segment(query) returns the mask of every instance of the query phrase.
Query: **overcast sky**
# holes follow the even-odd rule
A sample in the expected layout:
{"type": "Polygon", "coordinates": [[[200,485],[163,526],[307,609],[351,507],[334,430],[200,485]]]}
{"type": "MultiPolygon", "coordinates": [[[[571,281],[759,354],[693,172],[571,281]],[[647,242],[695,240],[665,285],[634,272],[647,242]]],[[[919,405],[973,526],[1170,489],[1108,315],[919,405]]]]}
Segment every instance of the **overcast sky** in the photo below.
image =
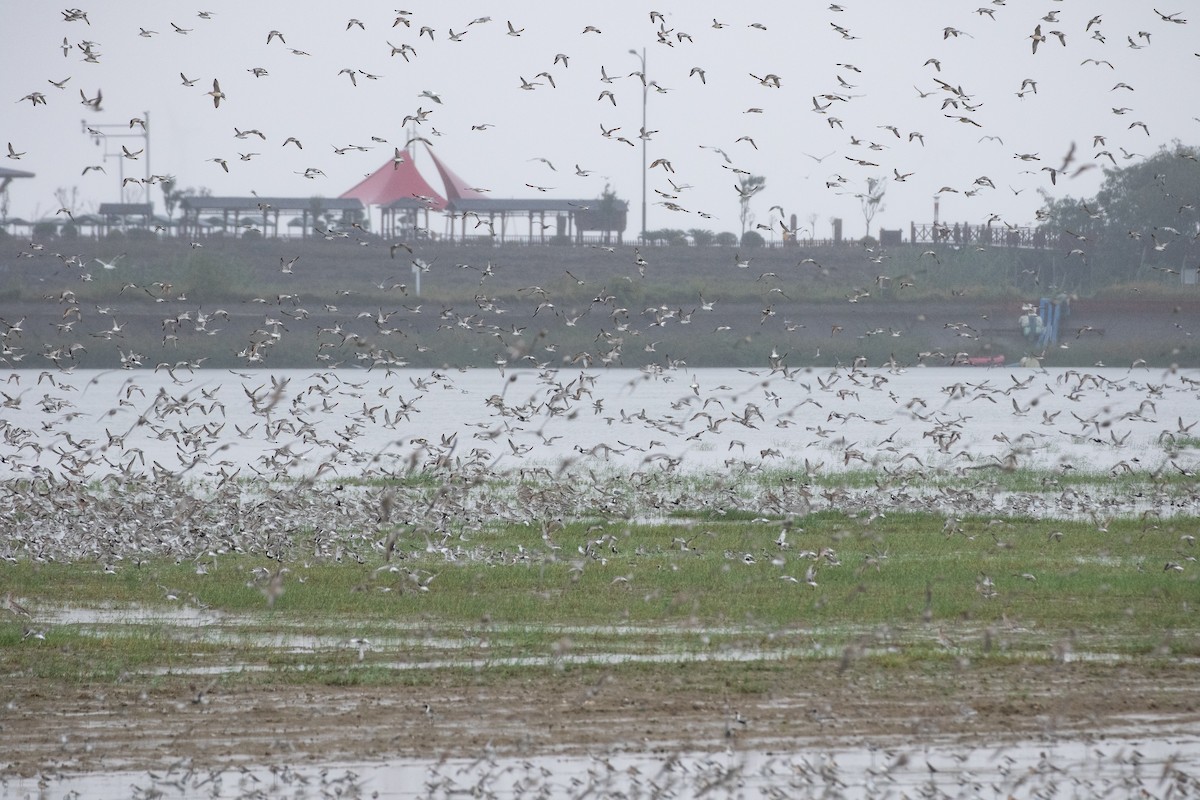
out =
{"type": "MultiPolygon", "coordinates": [[[[0,138],[22,156],[0,164],[37,175],[10,185],[10,216],[53,216],[56,187],[78,187],[82,212],[119,199],[119,175],[144,176],[146,152],[134,160],[104,154],[143,149],[141,139],[112,139],[97,146],[82,124],[109,134],[130,133],[129,119],[150,114],[150,171],[219,195],[338,196],[389,159],[408,136],[400,121],[421,109],[431,112],[417,131],[464,180],[496,197],[597,197],[607,181],[630,206],[630,233],[640,220],[642,88],[635,51],[645,50],[650,82],[648,158],[671,163],[649,170],[649,228],[739,230],[735,168],[766,176],[766,188],[751,204],[759,222],[776,223],[779,207],[805,225],[815,213],[818,236],[829,236],[829,218],[844,217],[847,235],[861,235],[864,223],[857,198],[869,177],[890,177],[883,209],[872,227],[900,227],[932,219],[932,196],[941,192],[941,219],[981,223],[994,214],[1012,224],[1029,224],[1042,202],[1037,190],[1082,196],[1094,194],[1111,154],[1120,166],[1177,138],[1194,145],[1200,138],[1194,87],[1200,84],[1200,17],[1185,24],[1165,20],[1142,0],[946,0],[811,2],[671,3],[413,2],[403,25],[390,3],[207,2],[202,6],[155,2],[100,3],[83,8],[89,21],[64,21],[63,7],[40,2],[7,2],[0,74],[0,138]],[[1052,185],[1046,166],[1058,168],[1074,145],[1072,170],[1096,166],[1052,185]],[[104,93],[100,112],[81,104],[81,94],[104,93]],[[215,77],[226,97],[216,109],[209,94],[215,77]],[[235,129],[259,129],[267,138],[235,138],[235,129]],[[98,63],[84,61],[83,41],[90,41],[98,63]],[[416,50],[406,59],[392,50],[406,44],[416,50]],[[32,93],[45,95],[44,105],[20,99],[32,93]],[[1046,40],[1031,52],[1038,25],[1046,40]],[[371,149],[336,153],[350,144],[371,149]],[[302,177],[312,167],[325,176],[302,177]]],[[[441,186],[427,158],[418,153],[417,164],[433,186],[441,186]]]]}

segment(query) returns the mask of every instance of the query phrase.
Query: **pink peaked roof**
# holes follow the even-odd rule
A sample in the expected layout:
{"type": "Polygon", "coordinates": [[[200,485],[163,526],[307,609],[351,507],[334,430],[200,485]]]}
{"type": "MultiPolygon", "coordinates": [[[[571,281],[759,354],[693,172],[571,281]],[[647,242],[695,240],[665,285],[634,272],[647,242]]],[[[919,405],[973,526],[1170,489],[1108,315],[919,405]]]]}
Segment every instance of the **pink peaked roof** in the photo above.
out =
{"type": "Polygon", "coordinates": [[[461,199],[482,199],[487,198],[485,194],[468,187],[465,182],[454,173],[439,160],[432,150],[427,147],[428,152],[444,184],[447,198],[452,202],[461,199]]]}
{"type": "MultiPolygon", "coordinates": [[[[439,211],[446,207],[447,202],[424,178],[413,163],[411,151],[406,150],[401,153],[403,160],[399,163],[391,159],[351,189],[341,195],[341,199],[356,198],[366,205],[388,205],[402,199],[426,199],[428,207],[432,210],[439,211]]],[[[437,168],[442,169],[440,163],[437,168]]]]}

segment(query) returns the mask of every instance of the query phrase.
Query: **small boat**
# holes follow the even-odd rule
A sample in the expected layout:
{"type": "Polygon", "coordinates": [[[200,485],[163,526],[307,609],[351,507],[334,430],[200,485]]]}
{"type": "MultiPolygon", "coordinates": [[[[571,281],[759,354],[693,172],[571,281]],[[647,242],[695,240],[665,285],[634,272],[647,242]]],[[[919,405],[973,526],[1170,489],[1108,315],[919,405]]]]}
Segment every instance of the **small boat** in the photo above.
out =
{"type": "Polygon", "coordinates": [[[1003,366],[1006,362],[1006,357],[1002,354],[991,356],[971,356],[958,363],[964,365],[980,367],[997,366],[1003,366]]]}

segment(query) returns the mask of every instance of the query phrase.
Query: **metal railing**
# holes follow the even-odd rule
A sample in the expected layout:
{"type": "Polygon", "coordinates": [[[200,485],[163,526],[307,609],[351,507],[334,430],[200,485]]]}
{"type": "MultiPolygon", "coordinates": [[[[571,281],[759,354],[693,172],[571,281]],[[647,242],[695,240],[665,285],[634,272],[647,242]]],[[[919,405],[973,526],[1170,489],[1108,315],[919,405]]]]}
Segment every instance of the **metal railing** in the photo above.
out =
{"type": "Polygon", "coordinates": [[[946,244],[958,246],[976,245],[981,246],[1043,249],[1051,243],[1042,229],[1027,226],[1019,227],[984,225],[974,225],[959,223],[910,223],[910,244],[946,244]]]}
{"type": "MultiPolygon", "coordinates": [[[[902,238],[903,230],[889,230],[884,238],[885,246],[917,245],[978,246],[1031,249],[1046,249],[1060,246],[1079,247],[1077,243],[1061,241],[1062,237],[1047,235],[1042,228],[910,222],[907,238],[902,238]]],[[[312,231],[292,224],[283,224],[264,229],[256,217],[248,217],[239,224],[211,224],[207,221],[186,225],[178,218],[169,222],[161,218],[126,218],[119,221],[93,219],[81,220],[72,227],[79,238],[102,238],[111,232],[141,230],[168,237],[239,238],[248,233],[266,238],[297,239],[312,235],[312,231]]],[[[631,246],[648,247],[742,247],[740,243],[725,241],[696,245],[690,237],[684,239],[660,237],[642,239],[636,235],[594,232],[576,233],[571,236],[514,233],[455,236],[421,228],[423,236],[407,237],[412,241],[434,242],[468,247],[517,246],[575,246],[596,247],[631,246]]],[[[765,249],[860,247],[863,240],[855,238],[810,238],[788,239],[772,237],[755,246],[765,249]]],[[[31,235],[34,227],[48,221],[0,220],[0,227],[11,235],[31,235]]],[[[366,235],[378,237],[377,232],[366,230],[366,235]]],[[[352,236],[362,233],[347,230],[352,236]]]]}

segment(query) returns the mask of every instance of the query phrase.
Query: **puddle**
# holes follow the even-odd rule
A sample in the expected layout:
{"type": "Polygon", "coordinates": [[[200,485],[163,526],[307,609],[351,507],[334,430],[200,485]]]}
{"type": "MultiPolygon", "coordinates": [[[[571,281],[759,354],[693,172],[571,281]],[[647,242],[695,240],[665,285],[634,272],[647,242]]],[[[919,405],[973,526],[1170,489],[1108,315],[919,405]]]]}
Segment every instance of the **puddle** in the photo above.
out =
{"type": "Polygon", "coordinates": [[[54,625],[165,625],[192,628],[224,624],[252,624],[253,620],[249,617],[237,617],[213,610],[188,606],[160,607],[131,604],[127,605],[102,605],[86,607],[66,606],[38,606],[37,611],[38,619],[54,625]]]}
{"type": "MultiPolygon", "coordinates": [[[[570,666],[613,666],[637,664],[738,663],[782,661],[795,659],[824,660],[837,658],[843,650],[815,645],[804,649],[749,650],[732,648],[709,651],[690,651],[647,653],[628,653],[606,652],[561,655],[466,658],[415,658],[405,661],[372,659],[355,665],[322,663],[320,668],[412,670],[482,670],[502,668],[564,668],[570,666]]],[[[161,667],[143,671],[137,674],[186,676],[212,676],[281,670],[278,665],[239,662],[224,664],[161,667]]],[[[1119,653],[1072,652],[1060,655],[1052,652],[1018,651],[1022,660],[1031,662],[1059,660],[1063,663],[1117,664],[1139,660],[1119,653]]],[[[867,648],[859,651],[857,657],[866,659],[902,652],[897,648],[867,648]]],[[[1200,666],[1200,658],[1170,658],[1172,664],[1200,666]]],[[[287,668],[300,672],[314,668],[302,663],[287,668]]],[[[342,649],[355,650],[354,645],[344,645],[342,649]]],[[[308,651],[296,650],[290,654],[303,654],[308,651]]]]}
{"type": "Polygon", "coordinates": [[[1115,736],[1100,731],[1090,736],[1055,736],[1012,742],[936,742],[917,747],[888,739],[830,748],[799,740],[791,749],[728,749],[717,752],[642,752],[614,751],[584,755],[501,755],[484,751],[477,759],[401,759],[370,763],[345,763],[292,767],[280,763],[211,772],[183,761],[156,771],[49,775],[5,782],[0,797],[83,797],[101,800],[155,797],[265,798],[278,797],[416,798],[421,797],[778,797],[801,798],[960,797],[1200,796],[1200,740],[1194,731],[1157,739],[1115,736]]]}
{"type": "MultiPolygon", "coordinates": [[[[182,642],[219,644],[245,651],[295,656],[345,653],[366,668],[395,670],[594,666],[630,664],[763,662],[792,659],[840,659],[849,640],[855,643],[856,657],[872,658],[902,652],[905,647],[941,648],[945,653],[968,660],[978,655],[984,627],[954,629],[952,645],[939,628],[839,626],[767,630],[756,626],[626,625],[539,626],[526,624],[477,626],[372,620],[366,623],[348,620],[338,635],[305,632],[303,620],[271,620],[267,630],[261,618],[192,608],[156,608],[132,605],[91,607],[39,607],[38,617],[53,626],[72,625],[81,635],[107,637],[125,628],[153,627],[160,636],[182,642]],[[517,656],[501,655],[532,634],[569,642],[563,651],[517,656]],[[647,641],[663,640],[656,650],[647,650],[647,641]],[[748,647],[738,637],[768,644],[748,647]]],[[[1028,660],[1115,664],[1147,657],[1108,650],[1103,637],[1079,638],[1068,648],[1056,639],[1026,629],[997,633],[996,649],[1000,655],[1028,660]]],[[[215,675],[262,671],[268,668],[258,660],[242,660],[230,663],[175,665],[145,671],[157,675],[215,675]]],[[[1200,657],[1162,657],[1174,664],[1200,664],[1200,657]]],[[[299,663],[291,669],[302,670],[313,667],[299,663]]],[[[357,668],[337,660],[338,668],[357,668]]]]}

